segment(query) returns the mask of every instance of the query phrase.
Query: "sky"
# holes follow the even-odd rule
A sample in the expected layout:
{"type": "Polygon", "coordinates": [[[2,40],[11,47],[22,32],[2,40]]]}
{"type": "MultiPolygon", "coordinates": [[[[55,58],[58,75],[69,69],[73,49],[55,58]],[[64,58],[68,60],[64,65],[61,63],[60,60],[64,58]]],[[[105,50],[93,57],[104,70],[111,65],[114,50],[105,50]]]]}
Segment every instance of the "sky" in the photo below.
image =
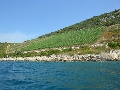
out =
{"type": "Polygon", "coordinates": [[[93,17],[94,16],[96,16],[113,11],[116,9],[120,9],[120,0],[0,0],[0,42],[1,42],[19,43],[28,40],[34,39],[39,36],[53,32],[63,28],[74,24],[93,17]]]}

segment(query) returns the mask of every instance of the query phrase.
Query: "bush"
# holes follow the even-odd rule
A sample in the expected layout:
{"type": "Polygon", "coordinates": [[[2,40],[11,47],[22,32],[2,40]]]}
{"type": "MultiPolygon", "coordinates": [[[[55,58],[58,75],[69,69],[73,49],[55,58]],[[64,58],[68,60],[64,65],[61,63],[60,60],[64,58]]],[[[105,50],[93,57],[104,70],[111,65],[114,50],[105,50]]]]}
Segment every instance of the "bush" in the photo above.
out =
{"type": "Polygon", "coordinates": [[[118,47],[120,47],[120,43],[118,42],[109,42],[108,45],[110,48],[114,49],[118,47]]]}

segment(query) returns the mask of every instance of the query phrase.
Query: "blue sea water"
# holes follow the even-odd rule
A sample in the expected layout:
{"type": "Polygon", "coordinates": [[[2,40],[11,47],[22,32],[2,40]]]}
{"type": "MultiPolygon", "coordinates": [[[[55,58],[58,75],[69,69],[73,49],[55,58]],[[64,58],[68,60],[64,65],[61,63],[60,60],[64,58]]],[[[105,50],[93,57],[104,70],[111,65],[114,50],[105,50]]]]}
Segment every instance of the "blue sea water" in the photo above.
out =
{"type": "Polygon", "coordinates": [[[22,62],[4,61],[0,61],[0,90],[120,90],[120,62],[22,62]]]}

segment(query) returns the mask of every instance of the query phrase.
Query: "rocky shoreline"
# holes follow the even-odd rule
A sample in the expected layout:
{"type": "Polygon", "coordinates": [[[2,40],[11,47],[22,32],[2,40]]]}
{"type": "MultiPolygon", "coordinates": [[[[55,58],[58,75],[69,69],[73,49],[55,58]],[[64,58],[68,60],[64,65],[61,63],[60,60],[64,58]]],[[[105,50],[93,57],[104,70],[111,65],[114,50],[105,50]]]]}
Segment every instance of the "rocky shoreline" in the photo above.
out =
{"type": "Polygon", "coordinates": [[[0,58],[1,61],[33,61],[48,62],[72,62],[87,61],[120,61],[120,50],[112,50],[108,53],[104,53],[98,54],[97,55],[93,54],[79,55],[72,55],[74,56],[66,55],[57,55],[45,56],[41,56],[27,57],[15,57],[11,58],[13,57],[5,58],[0,58]]]}

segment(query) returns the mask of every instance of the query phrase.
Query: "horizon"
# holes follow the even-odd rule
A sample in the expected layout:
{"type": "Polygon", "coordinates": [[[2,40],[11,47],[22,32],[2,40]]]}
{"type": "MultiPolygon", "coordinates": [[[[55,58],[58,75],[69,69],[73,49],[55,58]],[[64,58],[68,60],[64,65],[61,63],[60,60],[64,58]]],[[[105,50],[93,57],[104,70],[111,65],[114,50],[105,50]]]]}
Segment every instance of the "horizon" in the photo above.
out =
{"type": "Polygon", "coordinates": [[[0,13],[1,11],[0,18],[0,42],[16,43],[20,43],[25,41],[28,40],[34,39],[45,34],[56,31],[74,24],[85,20],[91,18],[95,16],[98,16],[102,14],[112,12],[112,11],[120,9],[120,4],[119,6],[120,1],[119,0],[113,1],[110,2],[109,0],[105,1],[100,1],[92,0],[89,4],[87,0],[82,1],[76,0],[70,0],[72,1],[66,0],[67,1],[61,0],[57,1],[53,0],[52,2],[50,1],[40,0],[42,1],[36,0],[17,0],[19,1],[13,0],[7,0],[7,3],[5,0],[1,0],[0,3],[0,13]]]}

